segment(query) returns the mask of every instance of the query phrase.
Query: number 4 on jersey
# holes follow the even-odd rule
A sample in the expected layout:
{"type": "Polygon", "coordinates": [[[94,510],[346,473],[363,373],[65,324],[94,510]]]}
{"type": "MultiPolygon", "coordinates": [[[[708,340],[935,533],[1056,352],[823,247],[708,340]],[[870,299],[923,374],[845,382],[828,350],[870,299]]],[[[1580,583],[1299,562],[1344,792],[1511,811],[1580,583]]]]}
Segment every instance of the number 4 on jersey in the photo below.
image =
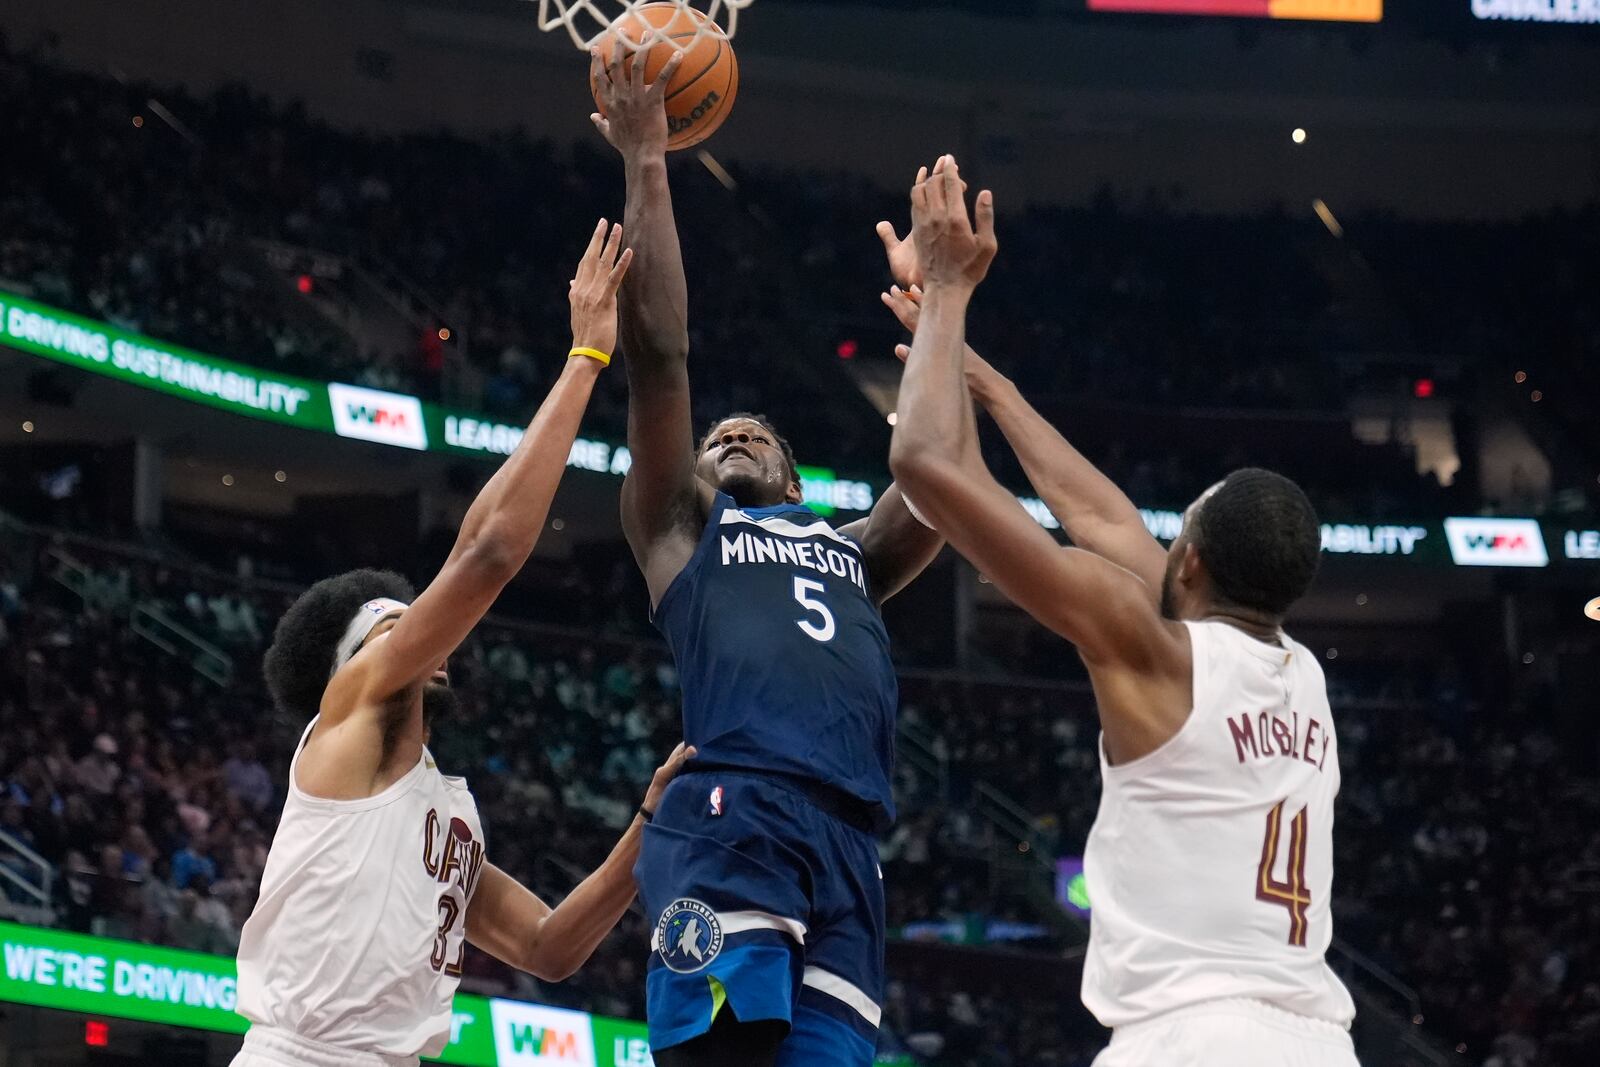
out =
{"type": "Polygon", "coordinates": [[[1273,875],[1283,836],[1282,830],[1285,801],[1279,801],[1267,815],[1265,835],[1257,879],[1256,896],[1259,901],[1286,908],[1290,915],[1289,945],[1306,948],[1308,920],[1307,913],[1312,900],[1306,877],[1306,853],[1308,838],[1308,816],[1306,808],[1301,808],[1290,823],[1286,878],[1278,881],[1273,875]]]}

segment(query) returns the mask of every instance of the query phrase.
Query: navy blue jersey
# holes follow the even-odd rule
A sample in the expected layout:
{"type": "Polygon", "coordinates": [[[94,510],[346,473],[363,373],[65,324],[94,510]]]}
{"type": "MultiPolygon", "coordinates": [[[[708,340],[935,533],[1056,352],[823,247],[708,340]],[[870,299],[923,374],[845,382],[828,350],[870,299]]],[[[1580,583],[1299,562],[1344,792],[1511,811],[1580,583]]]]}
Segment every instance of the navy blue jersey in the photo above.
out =
{"type": "Polygon", "coordinates": [[[741,509],[726,494],[718,493],[696,552],[662,598],[653,618],[674,653],[682,687],[685,741],[699,749],[696,764],[778,773],[848,796],[864,807],[875,829],[885,829],[894,819],[890,783],[898,689],[883,621],[873,599],[860,546],[800,504],[741,509]]]}

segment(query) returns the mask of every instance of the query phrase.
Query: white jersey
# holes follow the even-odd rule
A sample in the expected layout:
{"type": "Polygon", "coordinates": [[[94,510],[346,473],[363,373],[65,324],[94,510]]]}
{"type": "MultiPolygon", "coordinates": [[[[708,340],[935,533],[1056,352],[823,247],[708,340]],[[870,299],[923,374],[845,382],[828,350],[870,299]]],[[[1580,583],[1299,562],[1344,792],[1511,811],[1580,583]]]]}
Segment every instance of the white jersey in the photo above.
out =
{"type": "Polygon", "coordinates": [[[1083,980],[1083,1002],[1106,1027],[1122,1027],[1203,1002],[1243,997],[1346,1028],[1354,1018],[1354,1006],[1346,989],[1324,961],[1332,936],[1331,914],[1333,809],[1340,782],[1336,735],[1320,664],[1308,650],[1281,634],[1282,646],[1262,642],[1225,623],[1191,622],[1194,706],[1178,733],[1152,754],[1112,767],[1101,750],[1103,789],[1100,807],[1086,847],[1085,870],[1091,909],[1091,934],[1083,980]]]}
{"type": "Polygon", "coordinates": [[[467,907],[485,861],[484,839],[476,806],[464,780],[442,775],[427,750],[405,776],[376,796],[350,802],[311,797],[297,787],[298,750],[291,765],[288,794],[263,876],[258,903],[242,931],[238,962],[238,1011],[254,1024],[339,1048],[391,1057],[433,1056],[441,1051],[450,1037],[453,999],[462,970],[467,907]]]}

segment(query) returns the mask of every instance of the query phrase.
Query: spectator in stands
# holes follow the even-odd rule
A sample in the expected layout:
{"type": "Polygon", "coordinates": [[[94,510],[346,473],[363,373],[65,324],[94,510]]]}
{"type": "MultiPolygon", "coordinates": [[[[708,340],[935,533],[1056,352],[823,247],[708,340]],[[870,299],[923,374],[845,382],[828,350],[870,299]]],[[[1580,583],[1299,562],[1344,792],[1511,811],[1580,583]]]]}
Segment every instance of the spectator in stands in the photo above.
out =
{"type": "Polygon", "coordinates": [[[76,779],[79,785],[93,793],[102,796],[109,796],[114,790],[121,771],[115,760],[118,750],[117,742],[108,733],[101,733],[95,737],[90,751],[77,762],[76,769],[76,779]]]}
{"type": "Polygon", "coordinates": [[[222,772],[228,791],[257,813],[269,808],[276,794],[271,775],[257,757],[257,745],[249,739],[242,739],[235,744],[234,751],[222,765],[222,772]]]}
{"type": "Polygon", "coordinates": [[[216,878],[217,870],[216,863],[207,852],[208,836],[205,830],[192,831],[188,841],[172,858],[172,883],[179,888],[192,887],[198,880],[208,885],[216,878]]]}

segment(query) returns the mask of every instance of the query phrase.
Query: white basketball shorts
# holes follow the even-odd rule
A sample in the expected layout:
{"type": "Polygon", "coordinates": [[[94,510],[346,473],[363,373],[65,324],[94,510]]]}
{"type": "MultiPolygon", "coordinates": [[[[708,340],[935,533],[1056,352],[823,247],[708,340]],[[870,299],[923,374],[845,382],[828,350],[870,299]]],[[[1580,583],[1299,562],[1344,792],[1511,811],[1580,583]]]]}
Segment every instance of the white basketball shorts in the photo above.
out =
{"type": "Polygon", "coordinates": [[[396,1057],[346,1049],[310,1040],[288,1032],[258,1025],[247,1031],[241,1050],[231,1062],[230,1067],[418,1067],[418,1057],[396,1057]]]}
{"type": "Polygon", "coordinates": [[[1257,1000],[1227,999],[1187,1007],[1114,1030],[1110,1045],[1094,1060],[1093,1067],[1359,1067],[1349,1033],[1337,1025],[1292,1013],[1257,1000]]]}

